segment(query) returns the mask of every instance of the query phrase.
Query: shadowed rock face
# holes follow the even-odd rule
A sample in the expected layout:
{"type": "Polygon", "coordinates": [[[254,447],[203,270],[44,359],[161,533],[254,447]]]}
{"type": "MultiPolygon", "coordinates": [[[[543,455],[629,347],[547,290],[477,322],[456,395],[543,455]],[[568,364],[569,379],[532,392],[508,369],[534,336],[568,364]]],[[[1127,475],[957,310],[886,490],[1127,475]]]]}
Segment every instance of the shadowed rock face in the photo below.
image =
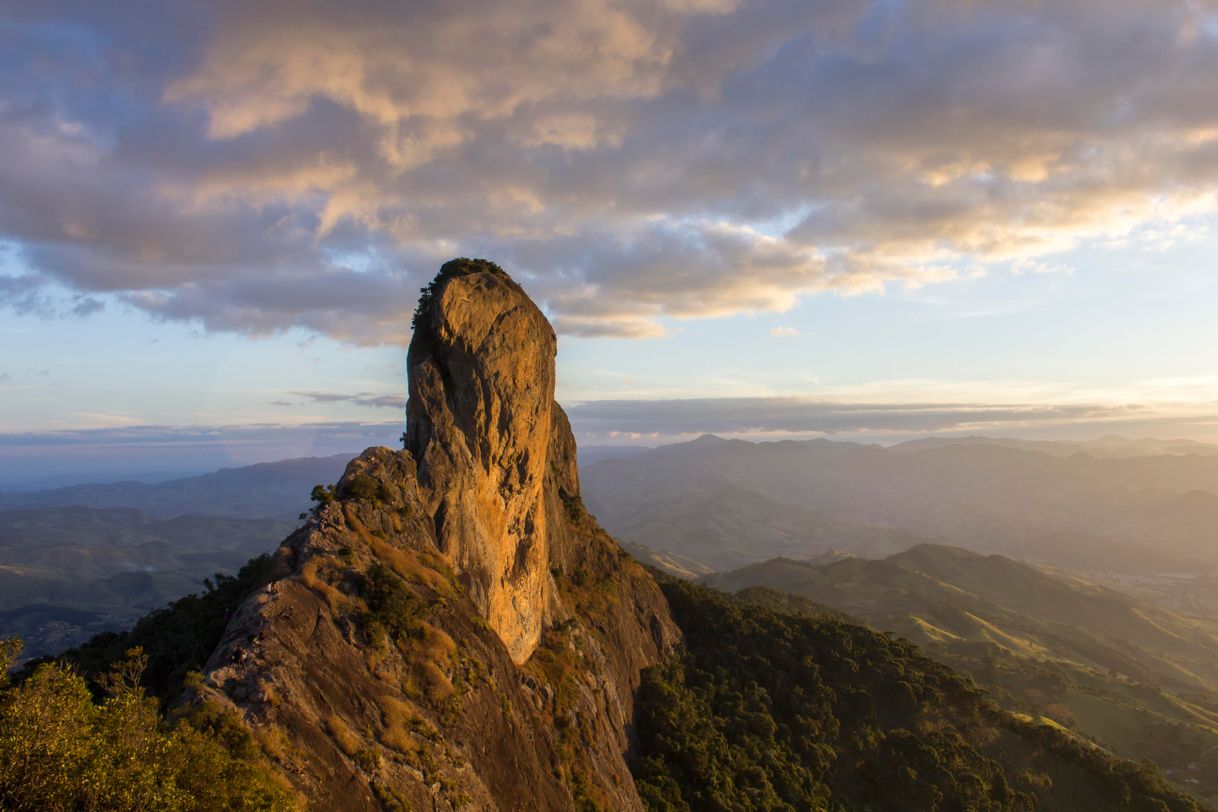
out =
{"type": "Polygon", "coordinates": [[[409,353],[408,449],[418,464],[418,479],[428,513],[433,516],[440,550],[453,561],[462,580],[489,625],[498,633],[516,663],[524,662],[537,646],[549,597],[547,529],[542,493],[550,434],[555,378],[556,338],[548,321],[520,287],[492,263],[457,259],[446,264],[422,300],[409,353]]]}
{"type": "Polygon", "coordinates": [[[640,672],[669,654],[680,638],[658,586],[582,508],[574,438],[562,409],[553,403],[555,338],[546,320],[515,283],[492,264],[468,260],[448,265],[421,299],[409,360],[408,450],[371,448],[350,463],[333,496],[277,552],[274,580],[243,604],[210,661],[192,699],[237,709],[274,763],[313,809],[542,810],[643,808],[625,760],[640,672]]]}

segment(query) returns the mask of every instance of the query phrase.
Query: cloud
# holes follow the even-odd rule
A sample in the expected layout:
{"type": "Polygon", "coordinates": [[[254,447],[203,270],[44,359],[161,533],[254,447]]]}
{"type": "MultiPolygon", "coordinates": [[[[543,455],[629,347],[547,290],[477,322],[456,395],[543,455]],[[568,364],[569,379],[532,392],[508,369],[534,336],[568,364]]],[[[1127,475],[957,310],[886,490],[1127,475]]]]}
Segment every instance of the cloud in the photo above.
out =
{"type": "Polygon", "coordinates": [[[1059,263],[1052,263],[1037,259],[1021,258],[1012,263],[1010,269],[1013,274],[1020,275],[1028,273],[1035,274],[1071,274],[1074,270],[1071,266],[1059,263]]]}
{"type": "MultiPolygon", "coordinates": [[[[966,403],[866,403],[795,398],[710,398],[704,399],[567,403],[565,407],[581,445],[625,443],[663,444],[710,432],[761,440],[828,435],[841,439],[887,442],[934,434],[1007,436],[1067,439],[1087,438],[1115,432],[1131,436],[1172,437],[1188,436],[1218,442],[1218,403],[1208,403],[1209,412],[1184,415],[1145,406],[1106,406],[1081,403],[1046,406],[1024,403],[985,405],[966,403]]],[[[372,445],[397,447],[404,423],[400,420],[384,422],[331,421],[315,423],[193,426],[121,425],[105,428],[0,434],[0,487],[28,487],[40,477],[74,474],[78,481],[103,480],[161,472],[180,474],[296,457],[354,454],[372,445]]]]}
{"type": "Polygon", "coordinates": [[[768,333],[773,337],[783,338],[786,337],[796,337],[800,334],[797,328],[786,326],[778,326],[771,329],[768,333]]]}
{"type": "Polygon", "coordinates": [[[803,297],[826,292],[857,294],[947,282],[974,270],[1065,271],[1059,253],[1090,242],[1171,244],[1188,239],[1218,207],[1218,109],[1211,103],[1218,59],[1214,4],[1136,0],[1073,3],[843,0],[837,3],[613,0],[304,5],[277,1],[151,4],[121,15],[67,0],[35,10],[17,4],[0,22],[10,46],[0,58],[0,238],[17,244],[29,274],[0,277],[0,302],[21,312],[86,314],[113,297],[165,319],[197,321],[208,329],[257,334],[299,328],[362,344],[404,341],[415,294],[445,258],[479,254],[501,260],[544,303],[562,332],[587,336],[660,337],[670,320],[789,309],[803,297]]]}
{"type": "Polygon", "coordinates": [[[86,317],[105,310],[105,303],[95,298],[86,296],[81,296],[76,298],[74,303],[69,311],[71,315],[80,318],[86,317]]]}
{"type": "Polygon", "coordinates": [[[13,433],[0,433],[0,447],[90,446],[155,446],[166,447],[204,445],[219,443],[267,443],[294,436],[324,434],[357,442],[385,437],[385,432],[401,423],[363,423],[345,421],[302,424],[261,424],[216,426],[128,425],[116,427],[13,433]]]}
{"type": "Polygon", "coordinates": [[[747,397],[661,400],[606,400],[572,404],[565,409],[577,430],[589,436],[629,435],[671,437],[706,433],[729,434],[754,434],[923,433],[951,431],[990,431],[1108,420],[1146,419],[1154,415],[1151,410],[1134,405],[1062,404],[1058,405],[941,403],[860,403],[825,401],[799,397],[747,397]]]}
{"type": "Polygon", "coordinates": [[[0,276],[0,303],[20,314],[49,315],[54,309],[51,301],[44,293],[44,281],[34,274],[25,274],[17,276],[0,276]]]}
{"type": "Polygon", "coordinates": [[[348,403],[359,406],[375,408],[390,408],[400,410],[405,410],[405,398],[399,395],[380,395],[365,392],[354,394],[350,394],[323,392],[293,392],[292,394],[303,397],[314,403],[348,403]]]}
{"type": "Polygon", "coordinates": [[[128,425],[108,428],[20,433],[0,433],[0,487],[29,488],[42,477],[72,475],[78,481],[111,481],[125,477],[140,477],[159,472],[180,475],[212,471],[222,467],[310,456],[355,455],[368,446],[381,445],[397,447],[403,424],[399,421],[387,423],[330,422],[286,425],[276,424],[213,426],[128,425]]]}

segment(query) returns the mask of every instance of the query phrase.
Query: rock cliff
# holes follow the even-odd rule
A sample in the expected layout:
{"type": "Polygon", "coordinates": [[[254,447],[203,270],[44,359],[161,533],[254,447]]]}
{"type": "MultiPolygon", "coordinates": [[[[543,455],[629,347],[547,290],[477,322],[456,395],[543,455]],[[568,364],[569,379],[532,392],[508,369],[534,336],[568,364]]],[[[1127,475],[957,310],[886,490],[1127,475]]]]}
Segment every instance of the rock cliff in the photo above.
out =
{"type": "Polygon", "coordinates": [[[321,498],[310,520],[279,548],[273,580],[249,599],[234,617],[195,691],[195,700],[235,707],[308,805],[320,809],[568,809],[588,806],[627,810],[641,807],[626,761],[634,696],[642,669],[663,659],[679,635],[656,583],[583,511],[572,435],[563,411],[553,402],[555,337],[545,318],[514,281],[490,262],[461,260],[446,264],[421,298],[408,360],[409,392],[407,450],[372,448],[351,462],[339,483],[321,498]]]}
{"type": "Polygon", "coordinates": [[[553,407],[556,343],[554,332],[539,309],[505,273],[490,263],[449,263],[422,296],[408,356],[407,447],[418,464],[418,480],[428,514],[434,518],[438,547],[455,565],[470,596],[518,663],[525,661],[537,646],[551,590],[547,562],[548,538],[543,493],[553,407]]]}

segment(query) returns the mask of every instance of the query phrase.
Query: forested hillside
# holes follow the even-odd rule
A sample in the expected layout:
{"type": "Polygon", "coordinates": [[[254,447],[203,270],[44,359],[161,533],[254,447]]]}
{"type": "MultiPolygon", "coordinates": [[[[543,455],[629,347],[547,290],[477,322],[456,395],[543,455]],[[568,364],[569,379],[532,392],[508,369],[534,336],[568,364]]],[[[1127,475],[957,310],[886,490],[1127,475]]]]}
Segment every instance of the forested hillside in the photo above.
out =
{"type": "Polygon", "coordinates": [[[646,672],[639,699],[636,777],[645,803],[653,810],[1032,810],[1197,810],[1196,801],[1167,786],[1153,766],[1119,760],[1047,721],[1006,713],[969,679],[922,655],[914,645],[848,622],[807,602],[771,592],[753,592],[743,601],[687,582],[665,579],[662,587],[686,639],[679,661],[646,672]]]}
{"type": "Polygon", "coordinates": [[[1218,798],[1218,638],[1208,622],[1190,618],[1064,574],[1050,572],[997,555],[983,556],[956,548],[927,545],[881,560],[846,559],[822,566],[780,559],[708,577],[708,583],[746,595],[758,587],[772,588],[815,601],[916,642],[930,656],[977,680],[1006,708],[1052,720],[1122,756],[1156,762],[1179,787],[1212,800],[1218,798]]]}

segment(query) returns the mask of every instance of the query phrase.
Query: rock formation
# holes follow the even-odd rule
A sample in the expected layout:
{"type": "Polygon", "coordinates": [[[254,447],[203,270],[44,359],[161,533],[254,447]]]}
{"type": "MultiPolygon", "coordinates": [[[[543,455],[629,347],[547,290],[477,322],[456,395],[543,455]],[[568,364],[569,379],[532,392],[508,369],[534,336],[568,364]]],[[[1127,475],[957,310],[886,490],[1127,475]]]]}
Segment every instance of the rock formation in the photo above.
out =
{"type": "Polygon", "coordinates": [[[555,376],[556,335],[539,309],[505,273],[490,263],[456,262],[447,264],[422,298],[408,355],[407,447],[418,464],[418,479],[428,514],[434,517],[439,549],[453,561],[469,594],[518,664],[526,660],[537,645],[550,592],[547,551],[547,526],[542,493],[550,432],[555,376]]]}
{"type": "Polygon", "coordinates": [[[544,317],[513,280],[489,262],[462,260],[447,264],[421,298],[409,354],[408,450],[369,449],[352,462],[332,493],[324,494],[310,519],[277,552],[275,578],[246,602],[232,621],[195,691],[195,700],[236,707],[270,756],[312,807],[320,809],[571,809],[591,803],[603,809],[636,810],[641,806],[625,758],[634,697],[641,670],[662,660],[679,635],[655,582],[583,511],[573,438],[563,411],[553,402],[555,337],[544,317]]]}

